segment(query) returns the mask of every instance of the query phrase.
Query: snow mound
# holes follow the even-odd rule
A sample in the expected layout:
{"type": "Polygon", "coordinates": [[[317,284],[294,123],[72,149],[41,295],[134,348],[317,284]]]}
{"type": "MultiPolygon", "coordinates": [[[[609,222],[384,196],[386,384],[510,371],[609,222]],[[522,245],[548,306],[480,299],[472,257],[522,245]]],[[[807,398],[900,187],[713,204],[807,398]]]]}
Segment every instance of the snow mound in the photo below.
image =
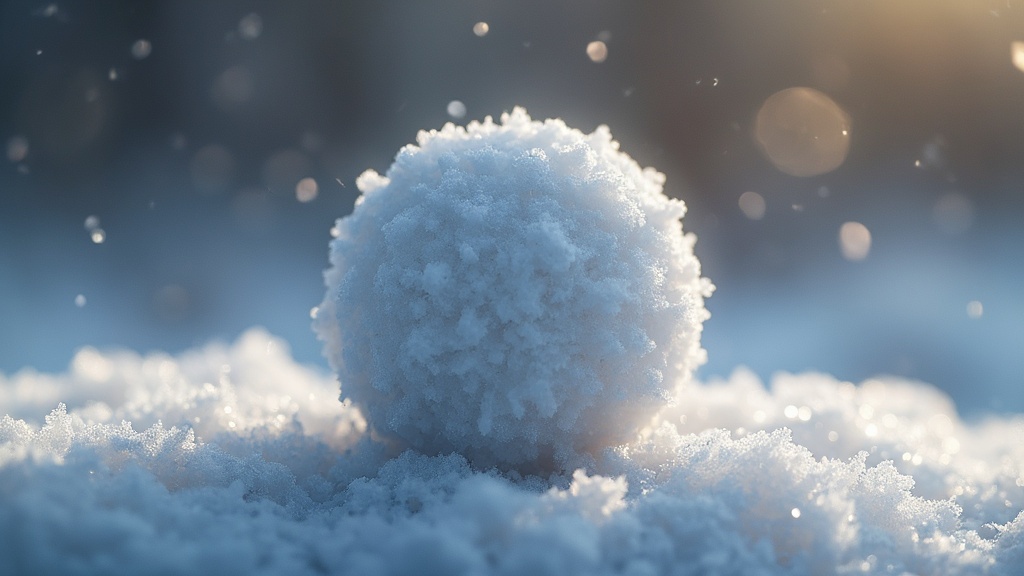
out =
{"type": "Polygon", "coordinates": [[[476,468],[460,454],[391,453],[362,432],[355,409],[330,399],[292,405],[273,394],[320,394],[333,387],[327,375],[294,364],[279,341],[254,330],[229,347],[217,344],[176,357],[87,350],[77,355],[67,375],[23,373],[0,380],[5,409],[40,415],[31,389],[74,400],[74,406],[59,406],[42,421],[0,419],[0,574],[427,574],[887,574],[1014,575],[1024,560],[1024,419],[1017,417],[965,424],[940,392],[921,384],[883,378],[855,385],[821,375],[780,375],[766,389],[752,374],[740,370],[727,381],[677,386],[675,402],[637,440],[603,450],[590,469],[541,477],[476,468]],[[231,381],[205,409],[193,406],[227,363],[231,381]],[[104,410],[82,399],[85,383],[108,399],[104,410]],[[288,424],[278,427],[268,399],[287,407],[288,424]],[[236,425],[214,416],[230,396],[236,425]],[[189,424],[201,412],[204,433],[189,424]],[[103,368],[85,369],[81,354],[103,368]],[[129,414],[145,427],[121,420],[129,414]]]}
{"type": "Polygon", "coordinates": [[[357,182],[362,194],[352,214],[336,223],[341,235],[331,244],[331,268],[326,274],[327,293],[315,325],[341,381],[343,395],[364,411],[373,431],[402,445],[436,455],[456,450],[478,466],[498,465],[523,470],[570,469],[604,448],[631,439],[665,400],[672,387],[704,360],[699,338],[711,284],[702,278],[692,249],[695,238],[682,232],[683,203],[662,194],[663,174],[641,167],[621,151],[604,125],[588,136],[556,120],[534,121],[519,107],[496,123],[490,119],[418,134],[417,144],[403,147],[385,177],[368,170],[357,182]]]}

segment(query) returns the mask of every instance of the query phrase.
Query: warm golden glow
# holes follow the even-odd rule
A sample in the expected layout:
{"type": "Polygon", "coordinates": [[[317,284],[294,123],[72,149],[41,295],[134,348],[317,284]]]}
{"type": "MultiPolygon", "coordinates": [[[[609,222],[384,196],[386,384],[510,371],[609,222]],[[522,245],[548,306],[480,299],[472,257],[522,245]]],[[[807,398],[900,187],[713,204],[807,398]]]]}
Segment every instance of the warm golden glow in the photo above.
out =
{"type": "Polygon", "coordinates": [[[850,120],[845,111],[826,95],[814,89],[803,87],[794,87],[775,93],[766,100],[758,112],[755,123],[754,136],[767,158],[781,171],[794,176],[804,177],[820,175],[838,168],[844,161],[849,151],[850,120]]]}
{"type": "Polygon", "coordinates": [[[604,62],[606,59],[608,54],[608,50],[605,42],[598,40],[589,43],[586,49],[586,53],[591,60],[596,63],[604,62]]]}
{"type": "Polygon", "coordinates": [[[858,222],[846,222],[841,226],[839,236],[840,248],[843,255],[847,260],[856,261],[862,260],[866,258],[871,248],[871,234],[867,227],[858,222]]]}
{"type": "Polygon", "coordinates": [[[1011,53],[1012,61],[1015,67],[1024,72],[1024,42],[1020,41],[1015,41],[1011,43],[1011,53]]]}

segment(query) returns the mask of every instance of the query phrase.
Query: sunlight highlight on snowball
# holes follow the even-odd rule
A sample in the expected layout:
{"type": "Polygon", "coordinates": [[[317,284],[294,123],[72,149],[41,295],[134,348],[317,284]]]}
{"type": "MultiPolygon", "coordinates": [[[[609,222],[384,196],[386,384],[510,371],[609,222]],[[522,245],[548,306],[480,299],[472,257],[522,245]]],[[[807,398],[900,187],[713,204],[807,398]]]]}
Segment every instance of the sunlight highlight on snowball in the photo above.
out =
{"type": "Polygon", "coordinates": [[[973,319],[977,319],[982,317],[984,310],[981,301],[973,300],[967,303],[966,311],[969,318],[973,319]]]}
{"type": "Polygon", "coordinates": [[[1024,72],[1024,42],[1020,41],[1013,41],[1011,44],[1011,57],[1014,66],[1024,72]]]}
{"type": "Polygon", "coordinates": [[[489,23],[481,21],[474,24],[473,28],[473,32],[476,36],[481,37],[486,36],[489,31],[489,23]]]}
{"type": "Polygon", "coordinates": [[[598,63],[604,62],[608,55],[608,48],[604,41],[597,40],[589,43],[586,48],[586,54],[593,62],[598,63]]]}
{"type": "Polygon", "coordinates": [[[151,54],[152,46],[148,40],[144,39],[138,39],[131,47],[131,55],[137,60],[141,60],[146,58],[151,54]]]}
{"type": "Polygon", "coordinates": [[[766,100],[757,113],[754,130],[754,136],[762,151],[777,169],[792,176],[805,177],[823,174],[838,168],[845,160],[849,150],[849,138],[850,120],[845,111],[829,97],[819,91],[805,87],[794,87],[775,93],[766,100]]]}
{"type": "Polygon", "coordinates": [[[250,13],[243,17],[238,24],[238,32],[240,37],[247,40],[253,40],[257,38],[261,35],[263,28],[263,21],[259,14],[255,13],[250,13]]]}
{"type": "Polygon", "coordinates": [[[851,221],[845,223],[840,227],[839,236],[839,242],[841,251],[844,258],[851,261],[858,261],[863,260],[868,256],[871,246],[871,234],[867,227],[860,223],[851,221]]]}
{"type": "Polygon", "coordinates": [[[758,193],[751,191],[747,191],[740,195],[738,202],[739,207],[746,217],[752,220],[759,220],[764,217],[766,210],[766,203],[763,197],[758,193]]]}
{"type": "Polygon", "coordinates": [[[20,162],[27,157],[29,150],[29,144],[26,138],[22,136],[12,136],[7,143],[6,154],[9,161],[14,162],[20,162]]]}
{"type": "Polygon", "coordinates": [[[296,197],[299,202],[306,203],[313,201],[318,195],[318,185],[315,179],[310,177],[307,177],[300,180],[297,184],[295,190],[296,197]]]}
{"type": "Polygon", "coordinates": [[[459,100],[453,100],[448,103],[446,111],[451,118],[459,119],[463,118],[467,113],[467,109],[464,103],[459,100]]]}

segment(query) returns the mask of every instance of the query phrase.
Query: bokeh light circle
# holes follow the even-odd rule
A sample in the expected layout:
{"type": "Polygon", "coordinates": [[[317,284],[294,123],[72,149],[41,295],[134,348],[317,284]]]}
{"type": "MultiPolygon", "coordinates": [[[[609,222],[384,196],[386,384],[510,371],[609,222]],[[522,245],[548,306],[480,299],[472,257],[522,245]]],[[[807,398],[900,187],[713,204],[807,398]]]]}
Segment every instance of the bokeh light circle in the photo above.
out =
{"type": "Polygon", "coordinates": [[[850,121],[848,114],[828,96],[812,88],[794,87],[775,93],[764,102],[756,116],[754,136],[762,151],[777,169],[792,176],[805,177],[820,175],[836,169],[844,162],[849,151],[850,121]]]}

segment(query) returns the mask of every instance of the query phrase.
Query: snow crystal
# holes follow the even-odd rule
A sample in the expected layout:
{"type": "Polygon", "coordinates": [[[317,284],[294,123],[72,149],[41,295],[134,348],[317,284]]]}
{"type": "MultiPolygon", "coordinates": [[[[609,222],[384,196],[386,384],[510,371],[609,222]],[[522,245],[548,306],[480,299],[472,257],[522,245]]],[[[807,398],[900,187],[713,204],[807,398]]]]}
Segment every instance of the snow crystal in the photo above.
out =
{"type": "Polygon", "coordinates": [[[362,193],[352,214],[336,223],[341,235],[330,245],[333,268],[326,273],[328,292],[315,324],[342,382],[342,394],[363,410],[375,432],[402,445],[433,454],[457,451],[478,466],[500,465],[534,470],[572,468],[605,447],[631,439],[664,399],[668,389],[703,361],[698,337],[706,314],[702,299],[712,291],[691,251],[695,238],[682,232],[683,203],[662,194],[663,174],[642,168],[620,150],[605,126],[587,136],[558,120],[534,121],[518,108],[495,123],[490,119],[418,134],[417,144],[404,147],[385,176],[369,170],[356,181],[362,193]]]}

